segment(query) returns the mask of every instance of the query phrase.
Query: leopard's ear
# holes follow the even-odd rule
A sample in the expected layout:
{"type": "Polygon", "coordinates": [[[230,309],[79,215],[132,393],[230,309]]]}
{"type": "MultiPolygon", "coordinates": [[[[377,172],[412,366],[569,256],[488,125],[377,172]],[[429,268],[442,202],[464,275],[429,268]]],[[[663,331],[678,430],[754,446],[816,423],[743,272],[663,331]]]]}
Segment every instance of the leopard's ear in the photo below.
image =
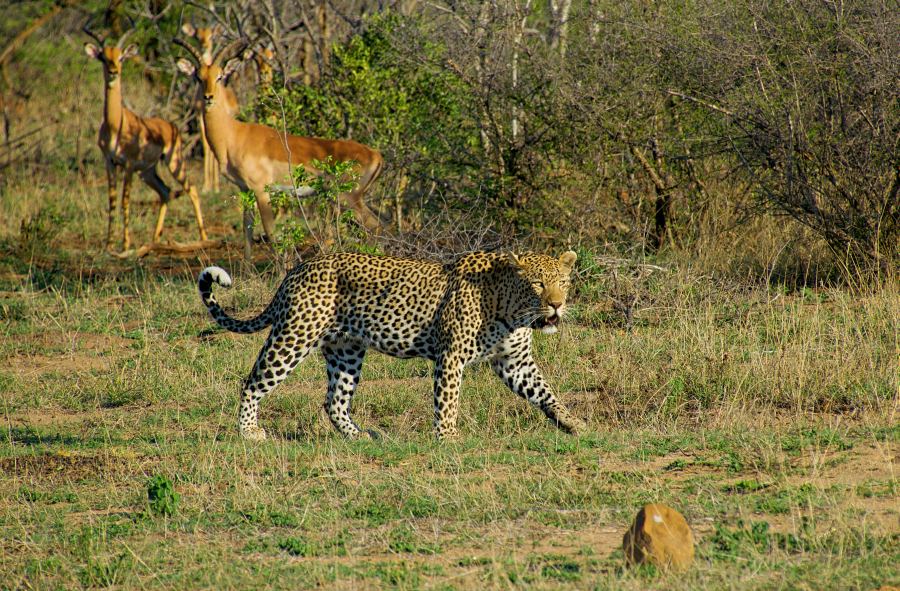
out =
{"type": "Polygon", "coordinates": [[[516,254],[511,251],[504,253],[508,263],[515,269],[520,272],[524,269],[524,265],[520,258],[516,254]]]}
{"type": "Polygon", "coordinates": [[[577,258],[577,254],[573,251],[566,251],[561,255],[559,259],[560,265],[563,271],[567,274],[571,272],[574,267],[577,258]]]}

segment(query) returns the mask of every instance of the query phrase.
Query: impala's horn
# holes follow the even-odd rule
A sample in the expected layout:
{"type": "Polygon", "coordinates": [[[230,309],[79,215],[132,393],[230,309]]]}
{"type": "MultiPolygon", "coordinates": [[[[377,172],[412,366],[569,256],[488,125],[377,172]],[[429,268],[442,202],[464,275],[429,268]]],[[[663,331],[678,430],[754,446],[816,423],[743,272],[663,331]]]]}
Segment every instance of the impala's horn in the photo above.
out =
{"type": "Polygon", "coordinates": [[[182,39],[177,37],[173,39],[173,43],[183,48],[189,52],[196,62],[197,66],[199,66],[203,63],[202,56],[199,50],[192,45],[188,43],[182,39]]]}
{"type": "Polygon", "coordinates": [[[91,25],[95,17],[96,16],[90,16],[81,29],[83,32],[95,40],[99,45],[101,50],[104,46],[105,42],[105,38],[99,35],[92,30],[91,25]]]}
{"type": "Polygon", "coordinates": [[[234,57],[240,54],[251,43],[245,38],[241,37],[232,41],[221,48],[213,55],[213,63],[220,65],[227,62],[234,57]]]}
{"type": "Polygon", "coordinates": [[[128,19],[130,25],[129,29],[125,31],[118,41],[116,46],[121,49],[123,47],[126,40],[136,29],[136,25],[133,19],[130,15],[125,15],[128,19]]]}

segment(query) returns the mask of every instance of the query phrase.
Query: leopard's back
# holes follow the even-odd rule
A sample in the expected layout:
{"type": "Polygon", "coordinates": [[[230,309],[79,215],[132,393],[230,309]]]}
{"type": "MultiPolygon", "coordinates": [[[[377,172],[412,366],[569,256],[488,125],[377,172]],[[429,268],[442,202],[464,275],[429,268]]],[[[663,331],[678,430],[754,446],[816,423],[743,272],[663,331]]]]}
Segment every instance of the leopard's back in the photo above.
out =
{"type": "Polygon", "coordinates": [[[319,260],[334,270],[335,280],[332,286],[334,298],[334,317],[333,332],[338,335],[347,335],[363,340],[367,346],[387,354],[399,357],[424,357],[433,359],[437,351],[438,334],[435,324],[440,308],[445,299],[450,280],[446,268],[437,262],[345,253],[332,255],[319,260]]]}

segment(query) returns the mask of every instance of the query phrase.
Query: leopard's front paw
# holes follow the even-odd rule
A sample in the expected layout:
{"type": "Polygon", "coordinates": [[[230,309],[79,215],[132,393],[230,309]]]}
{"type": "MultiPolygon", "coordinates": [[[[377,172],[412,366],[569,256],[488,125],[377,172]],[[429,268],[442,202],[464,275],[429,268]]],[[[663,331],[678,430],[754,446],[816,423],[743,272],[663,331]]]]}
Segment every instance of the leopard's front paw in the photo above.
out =
{"type": "Polygon", "coordinates": [[[366,439],[374,441],[382,440],[382,434],[376,430],[372,429],[365,429],[360,431],[358,435],[358,439],[366,439]]]}
{"type": "Polygon", "coordinates": [[[548,413],[548,417],[556,424],[558,428],[570,434],[575,435],[585,433],[588,429],[587,423],[569,413],[568,409],[558,408],[551,413],[548,413]]]}
{"type": "Polygon", "coordinates": [[[569,434],[576,435],[585,433],[588,429],[587,423],[575,417],[568,417],[566,421],[559,423],[560,427],[569,434]]]}
{"type": "Polygon", "coordinates": [[[246,427],[241,429],[241,436],[245,439],[252,441],[263,441],[267,439],[266,431],[260,427],[256,426],[246,427]]]}

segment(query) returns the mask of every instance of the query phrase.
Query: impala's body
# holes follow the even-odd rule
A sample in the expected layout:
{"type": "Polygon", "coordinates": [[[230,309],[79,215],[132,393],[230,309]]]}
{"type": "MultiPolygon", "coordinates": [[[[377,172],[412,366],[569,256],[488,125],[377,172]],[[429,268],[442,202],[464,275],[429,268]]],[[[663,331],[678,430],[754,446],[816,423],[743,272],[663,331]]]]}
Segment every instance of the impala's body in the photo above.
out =
{"type": "Polygon", "coordinates": [[[121,67],[124,60],[136,54],[136,47],[132,45],[123,50],[118,46],[100,48],[88,42],[85,46],[85,53],[103,63],[105,85],[104,112],[98,136],[98,144],[105,159],[108,182],[109,211],[106,248],[112,248],[112,233],[117,196],[117,179],[118,169],[122,168],[124,175],[122,192],[123,248],[127,250],[131,243],[129,228],[129,201],[132,176],[136,172],[158,195],[161,202],[153,239],[157,241],[161,235],[169,201],[180,193],[173,194],[157,173],[156,165],[160,160],[164,161],[175,179],[190,195],[202,240],[206,239],[199,199],[196,189],[187,181],[180,135],[175,125],[168,121],[157,118],[142,118],[124,107],[122,102],[121,67]]]}
{"type": "MultiPolygon", "coordinates": [[[[289,135],[263,125],[237,121],[229,111],[224,98],[224,82],[236,62],[232,59],[223,70],[215,58],[209,67],[202,63],[200,55],[195,53],[196,67],[186,60],[178,60],[179,68],[187,74],[195,77],[202,86],[204,97],[204,117],[207,139],[226,177],[243,190],[252,190],[255,194],[264,231],[269,240],[274,237],[274,216],[266,186],[277,184],[290,184],[290,168],[301,165],[313,172],[312,161],[333,158],[338,161],[356,161],[360,176],[357,188],[345,196],[359,223],[368,229],[375,230],[381,227],[380,219],[363,202],[365,192],[381,171],[383,161],[379,152],[357,142],[348,140],[330,140],[289,135]]],[[[252,236],[252,211],[245,211],[245,254],[248,255],[252,236]]],[[[182,42],[178,43],[193,52],[193,48],[182,42]]]]}
{"type": "MultiPolygon", "coordinates": [[[[204,175],[202,187],[203,192],[220,190],[220,170],[219,165],[208,143],[205,130],[205,123],[202,116],[203,102],[202,88],[198,88],[193,103],[194,109],[198,117],[201,143],[203,151],[204,175]]],[[[183,33],[196,39],[200,46],[203,63],[209,66],[212,62],[214,38],[220,35],[222,29],[218,26],[197,28],[187,23],[182,26],[183,33]]],[[[236,96],[231,89],[226,87],[224,97],[225,102],[230,113],[235,115],[239,110],[239,104],[236,96]]]]}
{"type": "MultiPolygon", "coordinates": [[[[266,184],[288,183],[292,166],[302,165],[313,171],[310,165],[311,160],[324,161],[330,156],[339,161],[376,162],[380,170],[381,161],[379,153],[355,141],[300,137],[285,134],[265,125],[241,122],[234,119],[222,105],[207,102],[205,114],[208,141],[226,177],[244,190],[254,190],[257,194],[264,193],[266,184]],[[253,138],[249,142],[240,138],[253,138]]],[[[351,199],[351,205],[356,210],[357,204],[351,199]]],[[[361,179],[360,185],[366,182],[361,179]]]]}

